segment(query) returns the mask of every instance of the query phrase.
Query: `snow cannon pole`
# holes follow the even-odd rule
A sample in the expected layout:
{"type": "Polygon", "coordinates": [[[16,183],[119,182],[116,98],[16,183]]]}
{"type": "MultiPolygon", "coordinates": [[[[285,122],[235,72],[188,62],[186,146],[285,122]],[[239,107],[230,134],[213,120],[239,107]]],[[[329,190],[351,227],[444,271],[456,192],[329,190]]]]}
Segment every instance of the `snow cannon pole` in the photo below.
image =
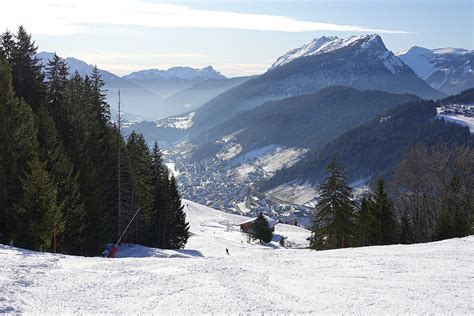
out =
{"type": "Polygon", "coordinates": [[[138,208],[134,215],[124,230],[116,243],[112,248],[109,253],[108,258],[114,258],[116,251],[117,248],[123,237],[133,221],[139,212],[140,210],[140,208],[138,208]]]}

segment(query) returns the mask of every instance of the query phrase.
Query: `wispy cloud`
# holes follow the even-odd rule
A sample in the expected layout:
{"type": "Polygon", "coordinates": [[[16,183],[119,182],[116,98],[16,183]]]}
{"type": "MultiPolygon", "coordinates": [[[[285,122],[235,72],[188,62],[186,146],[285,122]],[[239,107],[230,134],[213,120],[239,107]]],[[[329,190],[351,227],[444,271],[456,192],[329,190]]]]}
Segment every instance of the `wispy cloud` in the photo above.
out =
{"type": "Polygon", "coordinates": [[[14,29],[20,24],[24,25],[35,34],[44,35],[67,35],[88,32],[95,32],[94,27],[99,24],[110,25],[128,25],[157,28],[191,27],[196,28],[221,28],[266,31],[289,32],[326,31],[393,33],[408,33],[401,30],[391,30],[360,26],[314,22],[300,20],[284,16],[204,10],[195,9],[182,5],[146,2],[142,0],[76,0],[68,1],[66,5],[63,0],[16,0],[3,3],[0,13],[0,27],[14,29]]]}

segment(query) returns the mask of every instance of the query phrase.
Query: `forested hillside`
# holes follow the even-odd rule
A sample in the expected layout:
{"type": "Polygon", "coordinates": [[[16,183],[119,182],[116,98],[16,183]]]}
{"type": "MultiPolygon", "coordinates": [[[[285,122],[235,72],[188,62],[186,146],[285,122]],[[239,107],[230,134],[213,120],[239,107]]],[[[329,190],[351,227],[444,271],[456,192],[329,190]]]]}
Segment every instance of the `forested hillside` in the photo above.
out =
{"type": "MultiPolygon", "coordinates": [[[[349,179],[353,181],[391,170],[400,159],[405,151],[415,144],[422,143],[428,146],[443,144],[450,146],[473,146],[473,137],[470,133],[469,128],[450,123],[440,119],[436,119],[436,107],[439,103],[432,101],[416,101],[397,107],[361,126],[350,130],[318,150],[310,151],[303,160],[292,167],[281,171],[262,185],[262,189],[266,190],[283,183],[295,180],[317,183],[323,178],[325,166],[335,157],[344,165],[349,179]]],[[[456,97],[446,98],[451,102],[458,99],[465,100],[470,91],[456,97]]]]}
{"type": "Polygon", "coordinates": [[[227,135],[236,133],[232,141],[242,146],[242,153],[248,150],[274,144],[291,147],[319,148],[349,129],[359,126],[377,115],[406,102],[417,100],[417,96],[406,94],[393,94],[381,91],[360,91],[352,88],[339,86],[332,86],[316,93],[293,97],[277,101],[268,102],[254,109],[242,112],[230,120],[198,136],[190,139],[195,143],[200,143],[220,140],[227,135]]]}

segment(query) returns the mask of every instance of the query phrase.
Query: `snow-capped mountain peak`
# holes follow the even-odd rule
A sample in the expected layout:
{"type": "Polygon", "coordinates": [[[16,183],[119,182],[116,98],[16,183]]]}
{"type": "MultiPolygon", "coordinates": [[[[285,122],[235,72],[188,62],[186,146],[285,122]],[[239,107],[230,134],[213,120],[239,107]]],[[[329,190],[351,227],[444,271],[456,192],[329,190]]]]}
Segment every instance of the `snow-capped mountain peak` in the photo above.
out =
{"type": "Polygon", "coordinates": [[[415,73],[433,87],[442,91],[448,94],[454,94],[474,86],[474,74],[473,70],[474,62],[474,51],[461,48],[452,48],[452,47],[432,49],[415,46],[396,55],[414,70],[415,73]]]}
{"type": "Polygon", "coordinates": [[[168,69],[169,70],[150,69],[134,72],[128,75],[123,78],[136,80],[153,79],[165,79],[176,78],[180,79],[191,80],[196,78],[205,79],[224,79],[225,77],[214,69],[211,65],[200,69],[197,69],[189,67],[176,66],[168,69]]]}
{"type": "Polygon", "coordinates": [[[291,62],[299,58],[304,57],[311,56],[333,52],[348,47],[358,47],[358,51],[363,51],[380,59],[385,65],[388,70],[394,74],[399,73],[403,68],[403,64],[392,52],[388,51],[379,35],[375,34],[365,35],[353,36],[346,38],[340,38],[336,36],[325,37],[325,36],[315,39],[309,43],[304,45],[299,48],[291,50],[277,59],[270,69],[271,70],[291,62]]]}

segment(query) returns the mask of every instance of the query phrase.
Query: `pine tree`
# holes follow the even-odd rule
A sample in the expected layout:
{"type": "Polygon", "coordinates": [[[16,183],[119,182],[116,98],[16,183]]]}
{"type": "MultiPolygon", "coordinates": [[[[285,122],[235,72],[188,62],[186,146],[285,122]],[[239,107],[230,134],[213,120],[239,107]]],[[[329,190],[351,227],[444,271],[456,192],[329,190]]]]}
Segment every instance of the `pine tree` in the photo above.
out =
{"type": "Polygon", "coordinates": [[[37,48],[31,38],[31,37],[22,26],[20,26],[16,35],[16,43],[12,52],[12,66],[13,84],[16,96],[21,97],[35,110],[38,108],[44,97],[45,88],[43,83],[44,79],[44,76],[42,72],[42,65],[39,59],[36,55],[37,48]]]}
{"type": "Polygon", "coordinates": [[[379,178],[376,183],[376,190],[371,204],[370,202],[370,210],[372,221],[370,229],[371,230],[370,243],[373,245],[386,245],[398,242],[399,231],[398,230],[398,223],[394,211],[393,205],[385,191],[385,185],[383,179],[379,178]]]}
{"type": "MultiPolygon", "coordinates": [[[[140,208],[141,210],[134,222],[125,240],[132,240],[136,243],[143,243],[147,238],[147,229],[152,217],[152,207],[153,201],[151,177],[150,172],[151,158],[149,149],[142,135],[133,132],[128,138],[125,150],[125,155],[128,162],[128,168],[131,178],[132,192],[131,196],[132,200],[129,214],[133,215],[136,209],[140,208]]],[[[128,222],[129,218],[124,221],[128,222]]]]}
{"type": "Polygon", "coordinates": [[[65,111],[65,106],[66,88],[68,81],[68,68],[65,61],[63,60],[55,54],[52,60],[49,61],[46,68],[47,103],[49,112],[53,119],[56,127],[60,132],[64,134],[68,132],[67,123],[67,119],[65,111]]]}
{"type": "Polygon", "coordinates": [[[173,175],[169,181],[168,190],[168,195],[170,199],[170,205],[172,216],[170,223],[169,234],[169,241],[168,248],[175,249],[179,249],[184,248],[186,244],[189,237],[189,224],[186,220],[186,215],[184,211],[184,205],[182,205],[181,195],[180,194],[177,187],[176,181],[173,175]]]}
{"type": "Polygon", "coordinates": [[[1,54],[3,59],[10,62],[12,59],[16,44],[14,38],[13,34],[9,31],[7,30],[6,32],[2,34],[1,49],[0,47],[1,54]]]}
{"type": "Polygon", "coordinates": [[[7,178],[7,170],[9,167],[7,164],[7,144],[8,140],[7,119],[7,102],[11,102],[12,93],[11,88],[11,83],[10,68],[2,56],[0,56],[0,243],[9,243],[8,237],[10,234],[8,227],[9,217],[9,212],[7,178]]]}
{"type": "Polygon", "coordinates": [[[373,221],[371,217],[370,206],[371,202],[371,196],[367,197],[363,197],[357,215],[357,225],[356,229],[358,242],[357,243],[358,246],[366,246],[370,245],[369,241],[370,237],[370,226],[373,221]]]}
{"type": "Polygon", "coordinates": [[[64,229],[64,224],[62,216],[57,203],[57,189],[53,183],[43,163],[35,156],[30,164],[30,172],[22,179],[23,193],[18,203],[15,204],[16,211],[20,219],[19,224],[19,230],[18,245],[24,247],[39,251],[53,251],[53,232],[60,236],[64,229]]]}
{"type": "Polygon", "coordinates": [[[57,201],[59,210],[63,214],[65,222],[65,231],[62,237],[62,248],[66,253],[83,254],[83,248],[85,224],[84,220],[85,212],[77,181],[78,177],[74,173],[73,166],[65,152],[52,119],[45,108],[41,106],[37,115],[38,139],[40,146],[41,159],[46,162],[46,169],[51,176],[52,180],[57,187],[57,201]]]}
{"type": "Polygon", "coordinates": [[[31,109],[25,102],[14,97],[14,93],[11,82],[11,77],[10,68],[7,63],[3,62],[0,65],[0,117],[4,117],[4,121],[0,127],[0,144],[1,148],[0,157],[0,172],[2,176],[0,179],[0,202],[2,206],[0,209],[0,238],[3,243],[16,242],[17,238],[21,232],[18,228],[18,217],[13,208],[14,204],[23,193],[21,177],[30,170],[30,163],[35,156],[38,150],[38,146],[34,124],[34,117],[31,109]]]}
{"type": "Polygon", "coordinates": [[[150,245],[161,248],[166,248],[167,225],[168,211],[170,209],[169,202],[168,182],[169,174],[167,169],[163,162],[161,152],[156,142],[155,141],[151,156],[151,166],[150,170],[152,187],[153,200],[153,204],[149,229],[150,245]]]}
{"type": "Polygon", "coordinates": [[[321,193],[321,198],[316,208],[312,225],[312,240],[310,246],[313,249],[326,249],[341,248],[349,246],[352,242],[354,225],[353,217],[354,211],[354,204],[352,201],[352,190],[348,184],[342,166],[334,159],[327,167],[328,176],[323,182],[320,189],[321,193]]]}
{"type": "Polygon", "coordinates": [[[272,240],[273,236],[273,233],[266,218],[262,215],[264,214],[260,212],[259,214],[253,223],[251,234],[253,238],[253,239],[257,239],[262,243],[268,243],[272,240]]]}

